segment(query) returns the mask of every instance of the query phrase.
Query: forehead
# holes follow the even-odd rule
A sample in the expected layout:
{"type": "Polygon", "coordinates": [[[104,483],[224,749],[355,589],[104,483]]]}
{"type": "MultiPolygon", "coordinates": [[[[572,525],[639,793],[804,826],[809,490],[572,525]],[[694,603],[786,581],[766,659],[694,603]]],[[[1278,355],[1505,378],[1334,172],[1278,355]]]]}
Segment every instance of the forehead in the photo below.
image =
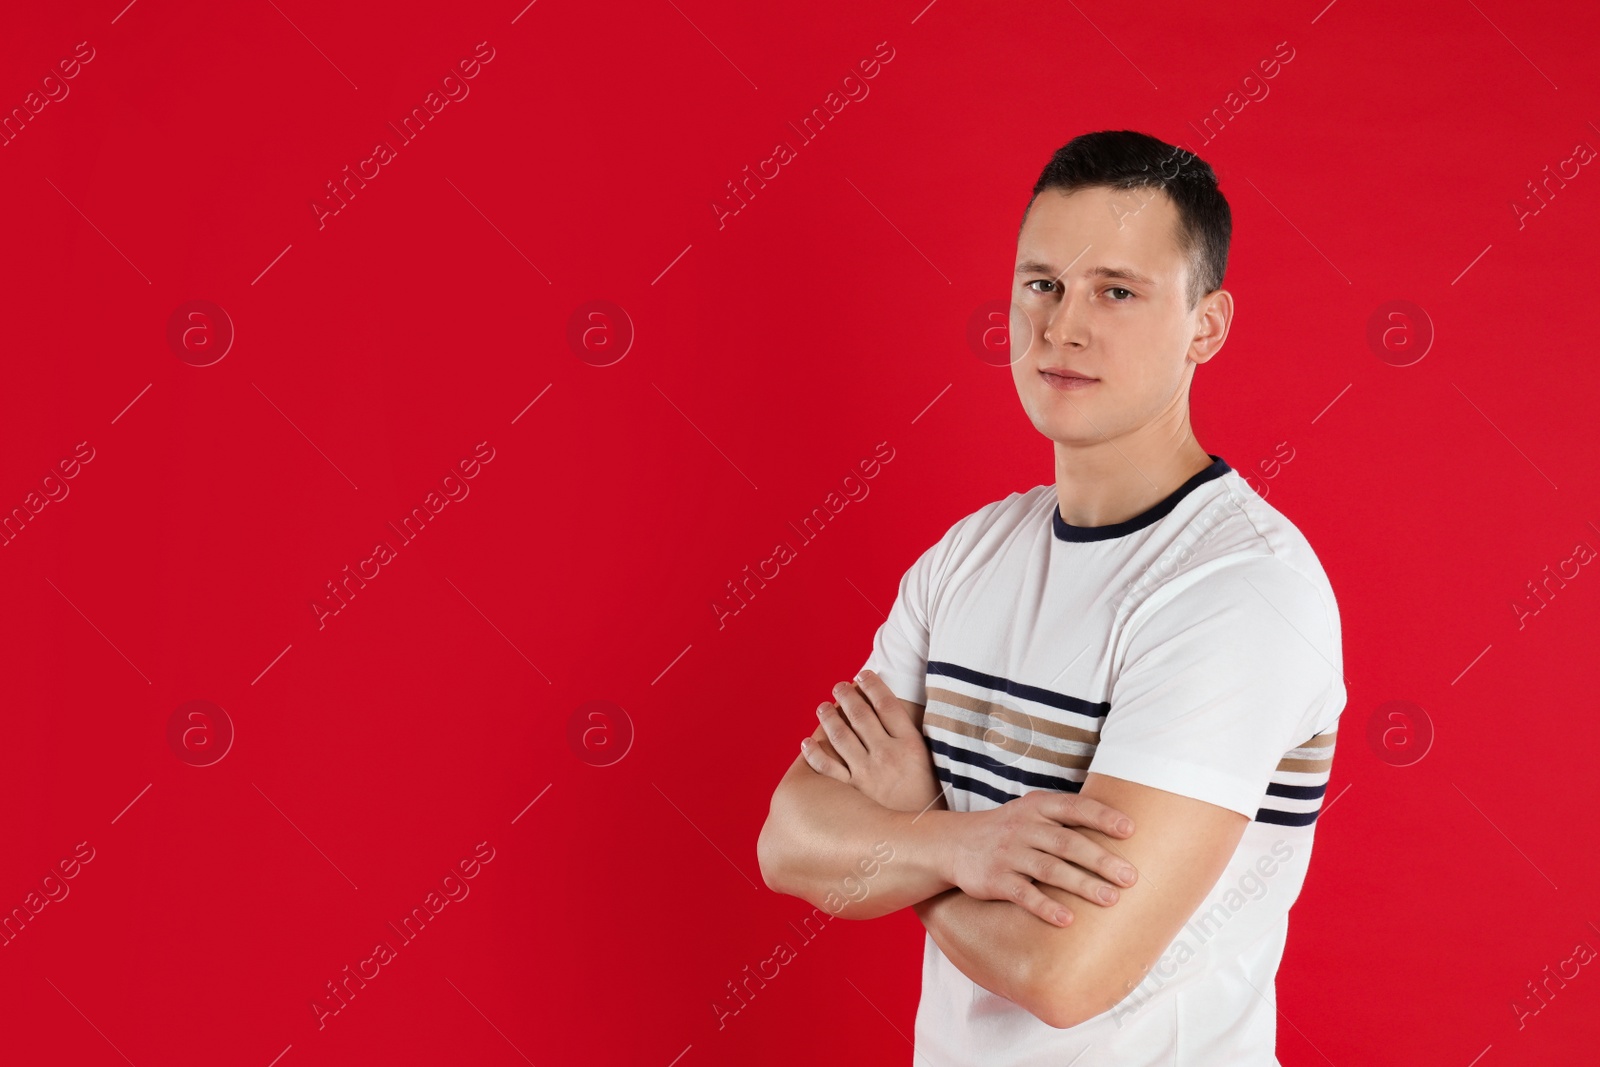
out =
{"type": "Polygon", "coordinates": [[[1092,269],[1101,262],[1120,261],[1152,275],[1177,274],[1183,269],[1184,260],[1177,241],[1178,214],[1176,206],[1162,190],[1150,188],[1124,190],[1095,186],[1064,193],[1058,190],[1043,190],[1033,203],[1018,239],[1017,263],[1053,265],[1056,271],[1092,269]]]}

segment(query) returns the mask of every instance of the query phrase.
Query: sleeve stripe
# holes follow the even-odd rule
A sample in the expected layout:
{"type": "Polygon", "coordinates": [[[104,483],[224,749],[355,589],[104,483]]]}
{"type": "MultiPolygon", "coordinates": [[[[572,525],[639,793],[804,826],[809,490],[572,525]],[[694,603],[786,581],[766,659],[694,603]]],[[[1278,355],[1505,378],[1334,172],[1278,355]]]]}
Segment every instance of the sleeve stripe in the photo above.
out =
{"type": "Polygon", "coordinates": [[[1319,813],[1315,811],[1304,813],[1293,813],[1283,812],[1268,808],[1261,808],[1255,818],[1256,822],[1290,826],[1308,826],[1313,824],[1317,818],[1319,813]]]}
{"type": "MultiPolygon", "coordinates": [[[[1034,789],[1079,793],[1096,752],[1110,702],[1095,702],[943,661],[928,661],[927,680],[948,679],[947,686],[928,684],[922,734],[934,758],[936,776],[945,784],[998,805],[1034,789]],[[1024,711],[1024,702],[1037,707],[1024,711]]],[[[1253,821],[1284,826],[1310,827],[1318,817],[1327,791],[1337,735],[1337,724],[1289,750],[1280,759],[1263,794],[1253,821]]]]}

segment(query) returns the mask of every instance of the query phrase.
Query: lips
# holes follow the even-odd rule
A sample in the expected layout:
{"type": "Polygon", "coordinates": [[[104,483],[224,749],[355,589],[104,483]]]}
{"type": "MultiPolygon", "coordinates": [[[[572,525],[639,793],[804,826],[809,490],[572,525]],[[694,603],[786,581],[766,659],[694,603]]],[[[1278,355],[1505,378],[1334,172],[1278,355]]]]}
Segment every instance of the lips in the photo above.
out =
{"type": "Polygon", "coordinates": [[[1040,374],[1044,381],[1054,389],[1061,391],[1076,391],[1090,388],[1099,381],[1069,368],[1041,370],[1040,374]]]}

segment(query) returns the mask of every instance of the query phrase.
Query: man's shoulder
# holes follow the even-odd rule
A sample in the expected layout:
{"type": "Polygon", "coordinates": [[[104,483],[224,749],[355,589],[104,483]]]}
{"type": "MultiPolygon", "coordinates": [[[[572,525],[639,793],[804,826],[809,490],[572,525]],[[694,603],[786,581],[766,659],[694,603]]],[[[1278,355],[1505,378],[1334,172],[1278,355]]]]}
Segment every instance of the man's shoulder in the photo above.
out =
{"type": "Polygon", "coordinates": [[[1252,581],[1298,584],[1331,602],[1334,598],[1330,581],[1307,537],[1287,515],[1261,497],[1243,478],[1232,472],[1217,482],[1154,551],[1159,555],[1147,562],[1146,591],[1153,595],[1159,586],[1163,596],[1152,598],[1152,604],[1185,593],[1214,595],[1225,588],[1242,589],[1252,581]]]}
{"type": "Polygon", "coordinates": [[[977,541],[987,535],[1009,532],[1027,521],[1043,504],[1053,487],[1046,483],[1028,489],[1015,491],[1002,498],[990,502],[964,515],[952,523],[944,536],[957,550],[968,549],[977,541]]]}
{"type": "Polygon", "coordinates": [[[1225,645],[1257,655],[1280,655],[1290,660],[1314,651],[1316,659],[1338,668],[1342,661],[1341,624],[1336,600],[1325,575],[1313,557],[1271,551],[1265,542],[1257,541],[1229,551],[1212,553],[1162,582],[1128,607],[1121,636],[1135,647],[1170,641],[1194,642],[1218,649],[1225,645]]]}

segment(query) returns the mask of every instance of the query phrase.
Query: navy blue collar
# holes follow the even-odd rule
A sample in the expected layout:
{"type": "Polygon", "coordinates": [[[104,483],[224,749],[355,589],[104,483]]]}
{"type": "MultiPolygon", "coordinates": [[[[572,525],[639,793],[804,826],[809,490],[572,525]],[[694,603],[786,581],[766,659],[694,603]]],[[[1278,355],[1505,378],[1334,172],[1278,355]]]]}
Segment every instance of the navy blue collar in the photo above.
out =
{"type": "Polygon", "coordinates": [[[1232,469],[1221,457],[1207,453],[1214,462],[1190,478],[1165,498],[1141,514],[1122,522],[1101,526],[1088,527],[1069,524],[1062,517],[1058,501],[1052,512],[1053,529],[1056,539],[1072,542],[1090,542],[1119,538],[1148,526],[1170,513],[1183,498],[1200,485],[1228,473],[1232,469]]]}

